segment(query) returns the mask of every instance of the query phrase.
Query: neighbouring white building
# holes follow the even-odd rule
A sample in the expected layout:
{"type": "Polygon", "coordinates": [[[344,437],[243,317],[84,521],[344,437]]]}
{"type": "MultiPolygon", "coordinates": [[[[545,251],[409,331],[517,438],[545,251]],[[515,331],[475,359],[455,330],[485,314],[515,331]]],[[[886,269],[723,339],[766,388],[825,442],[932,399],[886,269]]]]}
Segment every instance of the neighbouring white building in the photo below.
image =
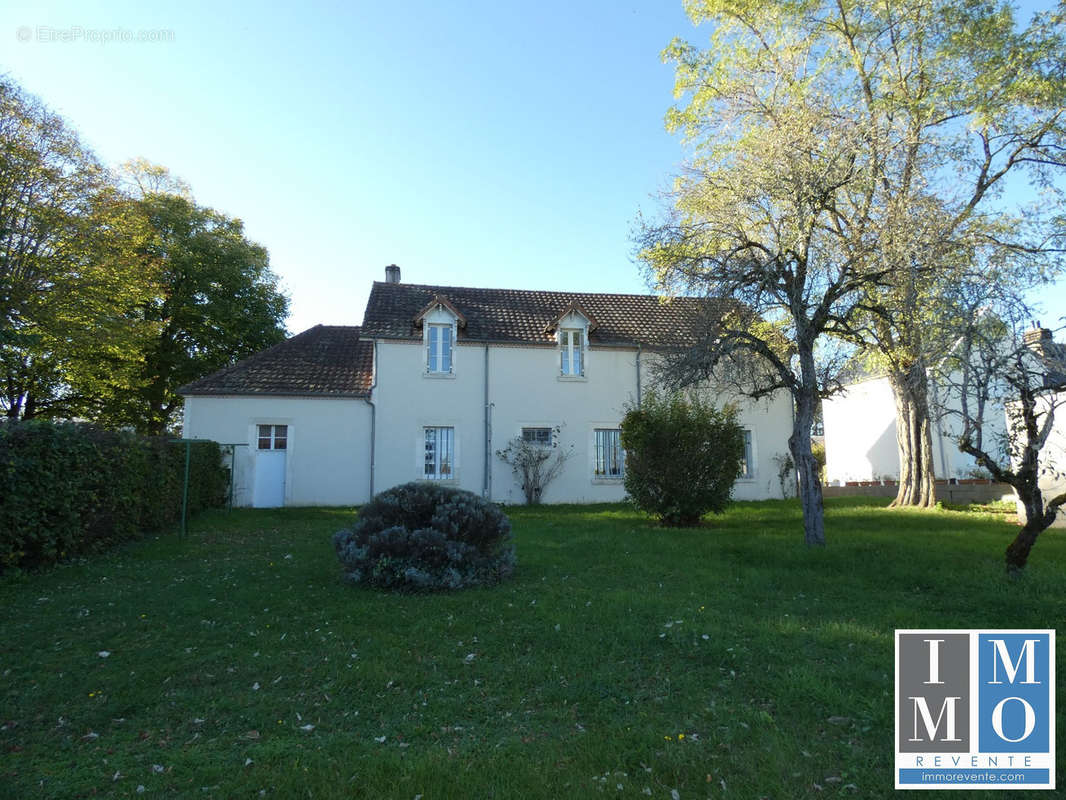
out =
{"type": "MultiPolygon", "coordinates": [[[[843,392],[822,402],[826,455],[826,474],[829,484],[899,478],[899,463],[896,439],[896,414],[893,390],[887,377],[873,377],[847,385],[843,392]]],[[[931,404],[943,411],[938,420],[934,415],[932,435],[934,472],[939,479],[963,479],[985,474],[973,457],[959,451],[955,443],[962,428],[958,390],[959,378],[957,374],[949,377],[944,387],[931,380],[929,388],[931,404]]],[[[1036,372],[1043,372],[1048,387],[1061,387],[1066,380],[1066,345],[1054,342],[1050,329],[1035,327],[1024,334],[1024,344],[1037,359],[1032,368],[1036,372]]],[[[1000,450],[1005,456],[1009,421],[1004,402],[1010,396],[990,400],[984,413],[983,437],[990,454],[1000,450]]],[[[1057,471],[1066,475],[1066,457],[1062,448],[1066,441],[1066,416],[1060,409],[1055,418],[1053,431],[1042,454],[1047,467],[1042,483],[1054,484],[1050,462],[1059,465],[1057,471]]],[[[1046,406],[1064,400],[1062,391],[1048,388],[1042,401],[1046,406]]],[[[1058,481],[1066,487],[1066,476],[1058,481]]],[[[1004,384],[1001,391],[1009,393],[1004,384]]]]}
{"type": "MultiPolygon", "coordinates": [[[[827,482],[836,485],[857,481],[897,480],[900,472],[897,438],[896,411],[893,389],[887,377],[880,376],[858,381],[847,386],[841,393],[822,401],[827,482]]],[[[932,428],[933,465],[936,479],[963,479],[977,476],[979,471],[974,458],[961,452],[954,443],[959,422],[949,415],[942,419],[933,419],[932,428]]],[[[986,418],[986,434],[1001,437],[1005,431],[1004,407],[1000,404],[990,410],[986,418]]],[[[950,397],[945,399],[947,404],[958,403],[950,397]]],[[[931,393],[939,390],[936,386],[930,386],[931,393]]]]}
{"type": "MultiPolygon", "coordinates": [[[[682,336],[702,306],[686,297],[665,304],[653,296],[526,291],[403,284],[397,267],[389,265],[385,281],[373,284],[362,326],[316,326],[276,346],[181,388],[185,399],[184,436],[235,444],[234,503],[262,507],[289,505],[354,505],[389,487],[416,479],[445,482],[502,502],[524,503],[524,496],[508,464],[495,455],[513,438],[556,443],[570,456],[561,475],[545,489],[544,502],[611,502],[623,499],[624,455],[618,437],[626,406],[636,405],[649,385],[657,343],[682,336]]],[[[785,393],[757,402],[721,397],[738,403],[746,440],[744,472],[733,492],[739,500],[782,496],[777,459],[786,454],[792,419],[790,398],[785,393]]]]}

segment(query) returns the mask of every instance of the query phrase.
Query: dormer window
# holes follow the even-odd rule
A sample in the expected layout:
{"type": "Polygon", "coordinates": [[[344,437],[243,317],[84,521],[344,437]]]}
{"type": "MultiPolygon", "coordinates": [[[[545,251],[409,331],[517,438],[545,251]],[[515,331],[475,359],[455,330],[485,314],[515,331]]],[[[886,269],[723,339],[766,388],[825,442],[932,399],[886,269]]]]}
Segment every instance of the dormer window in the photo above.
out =
{"type": "Polygon", "coordinates": [[[428,324],[427,329],[427,372],[441,374],[452,373],[452,326],[448,324],[428,324]]]}
{"type": "Polygon", "coordinates": [[[575,377],[584,375],[584,360],[583,356],[584,338],[584,330],[577,328],[561,328],[559,332],[561,375],[575,377]]]}
{"type": "Polygon", "coordinates": [[[597,326],[596,320],[576,302],[571,302],[545,327],[545,333],[554,333],[559,349],[559,376],[560,380],[573,379],[584,380],[586,375],[586,352],[589,341],[589,335],[597,326]]]}
{"type": "Polygon", "coordinates": [[[413,320],[414,324],[422,327],[425,356],[425,377],[454,377],[454,349],[458,329],[464,327],[466,323],[465,316],[446,298],[440,295],[436,295],[413,320]]]}

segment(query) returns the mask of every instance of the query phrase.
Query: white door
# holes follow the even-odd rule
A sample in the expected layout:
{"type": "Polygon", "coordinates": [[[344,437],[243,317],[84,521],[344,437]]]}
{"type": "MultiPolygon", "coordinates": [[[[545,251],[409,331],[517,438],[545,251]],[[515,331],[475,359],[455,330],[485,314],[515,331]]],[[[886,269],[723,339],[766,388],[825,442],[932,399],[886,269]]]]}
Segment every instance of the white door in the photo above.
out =
{"type": "Polygon", "coordinates": [[[257,446],[255,457],[252,504],[255,508],[269,508],[284,506],[287,444],[288,438],[288,425],[257,425],[257,446]]]}

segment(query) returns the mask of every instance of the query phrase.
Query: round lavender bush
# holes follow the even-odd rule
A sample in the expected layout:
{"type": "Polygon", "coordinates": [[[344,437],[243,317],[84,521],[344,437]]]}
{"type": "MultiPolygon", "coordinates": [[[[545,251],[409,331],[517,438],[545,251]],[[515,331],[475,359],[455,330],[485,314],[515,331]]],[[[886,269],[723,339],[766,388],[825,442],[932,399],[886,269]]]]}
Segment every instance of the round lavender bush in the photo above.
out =
{"type": "Polygon", "coordinates": [[[412,591],[448,590],[495,584],[514,573],[515,553],[509,520],[495,505],[470,492],[429,483],[413,482],[389,489],[377,495],[361,510],[354,526],[334,533],[333,544],[348,580],[376,587],[412,591]]]}

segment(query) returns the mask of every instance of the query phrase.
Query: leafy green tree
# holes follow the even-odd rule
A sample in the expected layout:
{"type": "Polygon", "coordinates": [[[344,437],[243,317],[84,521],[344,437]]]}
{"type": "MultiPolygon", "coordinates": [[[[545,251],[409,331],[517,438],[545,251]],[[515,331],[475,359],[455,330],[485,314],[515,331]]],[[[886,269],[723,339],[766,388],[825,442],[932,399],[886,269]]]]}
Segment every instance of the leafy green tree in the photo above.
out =
{"type": "MultiPolygon", "coordinates": [[[[817,466],[811,451],[811,428],[820,399],[837,388],[845,360],[826,351],[830,336],[851,336],[865,284],[884,279],[886,271],[862,253],[862,239],[836,227],[837,210],[845,195],[861,192],[874,178],[861,156],[863,131],[859,125],[833,117],[828,104],[811,101],[796,76],[804,60],[773,70],[727,70],[703,64],[708,57],[675,44],[680,87],[698,79],[688,74],[703,65],[713,73],[702,78],[686,111],[671,116],[671,125],[685,127],[696,157],[688,170],[677,179],[670,200],[673,206],[663,221],[642,225],[637,237],[638,255],[658,288],[667,293],[705,296],[708,314],[692,340],[664,354],[662,382],[676,387],[694,385],[710,377],[756,399],[788,391],[796,411],[788,444],[798,476],[807,545],[825,544],[822,495],[817,466]]],[[[734,59],[719,55],[727,65],[734,59]]]]}
{"type": "Polygon", "coordinates": [[[649,392],[638,407],[629,408],[622,422],[621,441],[626,453],[624,482],[628,494],[639,508],[658,517],[664,525],[685,527],[697,525],[704,514],[723,512],[730,502],[733,485],[741,473],[744,454],[743,432],[734,407],[718,409],[695,396],[688,398],[678,395],[663,397],[649,392]]]}
{"type": "MultiPolygon", "coordinates": [[[[975,262],[975,251],[991,244],[1031,260],[1041,259],[1046,275],[1058,271],[1052,233],[1062,202],[1051,181],[1063,168],[1066,43],[1062,12],[1038,14],[1026,28],[1019,29],[1010,3],[989,0],[936,2],[897,0],[881,4],[849,3],[816,4],[813,18],[803,20],[814,46],[832,46],[841,53],[837,82],[855,102],[855,111],[871,133],[869,150],[882,175],[872,188],[868,228],[878,239],[877,257],[892,268],[892,281],[868,288],[869,322],[863,341],[868,360],[887,374],[895,393],[901,475],[895,505],[929,506],[935,503],[928,377],[931,362],[951,343],[937,338],[937,317],[950,312],[946,298],[975,262]],[[1004,207],[996,201],[1005,179],[1018,172],[1047,187],[1050,193],[1030,208],[1004,207]]],[[[984,280],[997,280],[998,274],[990,271],[984,280]]]]}
{"type": "MultiPolygon", "coordinates": [[[[695,23],[715,23],[707,50],[675,39],[663,56],[676,64],[675,107],[667,114],[668,129],[681,133],[692,158],[668,197],[672,208],[665,221],[639,227],[638,254],[657,285],[665,292],[702,294],[718,301],[718,308],[741,307],[708,323],[704,336],[673,366],[675,380],[695,380],[710,372],[731,373],[753,398],[781,389],[791,392],[797,415],[789,446],[799,475],[806,542],[824,543],[823,507],[808,435],[817,401],[839,389],[849,345],[868,346],[889,354],[894,386],[900,395],[901,460],[913,464],[928,438],[928,406],[922,401],[924,297],[920,290],[943,265],[955,262],[979,241],[993,239],[1017,249],[1040,247],[1041,238],[1001,237],[1011,226],[996,225],[991,203],[1008,175],[1027,169],[1043,182],[1063,165],[1064,45],[1061,14],[1039,16],[1024,32],[1015,31],[1010,5],[992,0],[891,0],[875,4],[844,0],[803,0],[788,4],[740,0],[687,0],[686,9],[695,23]]],[[[1014,232],[1025,233],[1049,221],[1034,211],[1014,232]]],[[[928,477],[929,458],[915,472],[928,477]]]]}
{"type": "Polygon", "coordinates": [[[0,378],[3,382],[0,403],[7,418],[83,416],[102,379],[120,382],[131,374],[143,328],[131,323],[127,311],[150,293],[150,281],[125,257],[131,229],[109,174],[62,119],[7,79],[0,79],[0,378]]]}
{"type": "Polygon", "coordinates": [[[159,291],[136,309],[137,317],[156,331],[141,350],[141,371],[133,390],[121,384],[104,393],[99,416],[113,424],[128,424],[145,433],[161,433],[173,426],[181,403],[178,387],[283,340],[289,300],[279,289],[265,249],[245,237],[242,223],[217,211],[197,205],[163,169],[140,162],[127,168],[140,194],[128,200],[143,236],[134,251],[141,269],[155,281],[159,291]]]}

